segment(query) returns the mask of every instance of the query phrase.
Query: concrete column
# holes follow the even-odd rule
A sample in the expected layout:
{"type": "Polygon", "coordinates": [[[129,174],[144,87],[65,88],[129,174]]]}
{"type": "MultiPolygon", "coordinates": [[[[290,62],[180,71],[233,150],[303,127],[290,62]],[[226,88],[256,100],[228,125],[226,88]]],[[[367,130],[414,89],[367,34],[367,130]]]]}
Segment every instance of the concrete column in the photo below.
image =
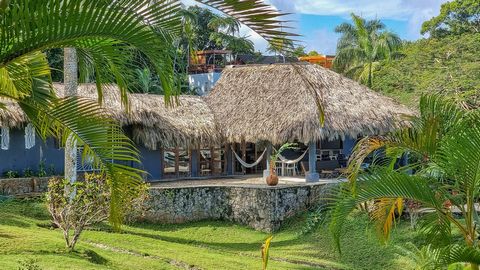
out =
{"type": "Polygon", "coordinates": [[[265,154],[266,164],[266,170],[263,171],[263,179],[265,180],[270,174],[270,157],[272,153],[272,146],[270,142],[268,142],[267,145],[267,150],[265,154]]]}
{"type": "Polygon", "coordinates": [[[227,163],[227,175],[233,175],[234,173],[234,163],[235,159],[233,153],[231,149],[231,144],[227,144],[225,155],[226,155],[227,163]]]}
{"type": "Polygon", "coordinates": [[[306,175],[306,182],[316,182],[320,180],[319,174],[316,170],[316,163],[317,159],[316,152],[316,142],[313,141],[309,143],[309,170],[307,174],[306,175]]]}
{"type": "Polygon", "coordinates": [[[191,177],[198,177],[199,175],[199,150],[196,148],[195,148],[191,150],[191,169],[190,167],[191,173],[191,177]]]}

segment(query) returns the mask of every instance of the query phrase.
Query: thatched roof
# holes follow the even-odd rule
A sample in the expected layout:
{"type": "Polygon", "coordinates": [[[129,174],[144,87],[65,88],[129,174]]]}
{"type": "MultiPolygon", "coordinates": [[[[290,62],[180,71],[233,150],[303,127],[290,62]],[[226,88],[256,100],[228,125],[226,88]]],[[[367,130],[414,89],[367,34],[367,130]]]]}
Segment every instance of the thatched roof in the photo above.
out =
{"type": "MultiPolygon", "coordinates": [[[[168,147],[218,143],[225,139],[230,142],[239,142],[243,139],[250,142],[266,140],[276,144],[296,140],[304,143],[318,139],[375,134],[382,134],[398,127],[401,123],[403,115],[412,115],[412,111],[388,98],[334,72],[315,65],[298,63],[284,64],[241,66],[226,68],[211,93],[205,98],[194,96],[179,96],[179,105],[171,107],[165,106],[164,97],[159,95],[139,94],[129,94],[129,113],[122,105],[118,88],[114,85],[105,85],[103,102],[102,106],[130,132],[135,141],[155,150],[160,146],[168,147]],[[324,109],[325,123],[323,127],[320,123],[320,107],[324,109]]],[[[0,126],[19,127],[27,122],[27,118],[16,103],[0,100],[0,102],[6,104],[7,110],[0,109],[0,126]]],[[[80,96],[97,100],[97,90],[95,84],[81,84],[78,90],[80,96]]],[[[64,85],[55,83],[54,87],[60,96],[64,96],[64,85]]]]}
{"type": "Polygon", "coordinates": [[[231,142],[239,142],[243,139],[250,142],[266,140],[276,144],[297,140],[304,143],[325,138],[331,139],[348,136],[354,138],[358,135],[382,134],[397,128],[405,115],[412,115],[412,111],[388,98],[332,71],[319,66],[305,63],[287,64],[236,66],[225,68],[221,77],[207,97],[207,102],[212,110],[225,138],[231,142]],[[323,127],[320,122],[320,112],[318,104],[324,111],[325,120],[323,127]]]}
{"type": "Polygon", "coordinates": [[[6,99],[0,97],[0,127],[21,127],[26,121],[27,123],[27,118],[25,114],[23,112],[18,104],[10,100],[6,99]]]}
{"type": "MultiPolygon", "coordinates": [[[[220,136],[212,113],[202,98],[197,96],[180,96],[178,106],[165,106],[164,97],[160,95],[146,94],[128,94],[129,108],[128,113],[122,105],[118,87],[114,85],[104,85],[102,107],[125,127],[131,128],[132,136],[135,141],[144,145],[150,149],[155,149],[159,146],[171,147],[188,145],[209,144],[220,141],[220,136]]],[[[7,110],[0,110],[0,126],[20,127],[28,120],[16,103],[7,102],[7,110]]],[[[98,99],[96,84],[80,84],[78,90],[79,96],[90,98],[94,100],[98,99]]],[[[59,96],[64,96],[64,84],[53,84],[59,96]]]]}

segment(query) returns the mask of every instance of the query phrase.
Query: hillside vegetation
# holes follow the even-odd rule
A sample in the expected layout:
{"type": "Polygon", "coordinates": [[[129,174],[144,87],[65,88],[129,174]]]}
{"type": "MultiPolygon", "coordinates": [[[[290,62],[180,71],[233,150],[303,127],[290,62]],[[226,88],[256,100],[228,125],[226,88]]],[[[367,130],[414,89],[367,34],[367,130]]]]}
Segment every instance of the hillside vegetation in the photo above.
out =
{"type": "Polygon", "coordinates": [[[437,93],[450,96],[461,102],[464,106],[473,107],[479,107],[480,101],[480,33],[475,34],[453,35],[438,39],[434,38],[424,39],[405,44],[399,52],[403,55],[398,59],[387,62],[383,62],[374,74],[373,89],[384,93],[410,106],[416,106],[421,95],[427,93],[437,93]]]}

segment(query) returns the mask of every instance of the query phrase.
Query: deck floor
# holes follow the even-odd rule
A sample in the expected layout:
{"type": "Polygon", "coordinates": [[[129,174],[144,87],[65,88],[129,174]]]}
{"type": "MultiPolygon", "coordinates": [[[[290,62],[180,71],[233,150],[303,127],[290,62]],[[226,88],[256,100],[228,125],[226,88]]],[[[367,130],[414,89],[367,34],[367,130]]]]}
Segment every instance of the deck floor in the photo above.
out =
{"type": "MultiPolygon", "coordinates": [[[[221,178],[207,178],[197,179],[175,180],[171,180],[155,181],[151,183],[151,187],[166,188],[185,187],[208,186],[229,186],[252,187],[268,187],[263,179],[261,175],[244,175],[240,176],[237,176],[221,178]]],[[[279,183],[276,187],[283,187],[295,185],[313,185],[322,184],[337,183],[346,180],[341,178],[333,179],[320,179],[320,181],[311,183],[306,183],[304,177],[285,177],[279,176],[279,183]]]]}

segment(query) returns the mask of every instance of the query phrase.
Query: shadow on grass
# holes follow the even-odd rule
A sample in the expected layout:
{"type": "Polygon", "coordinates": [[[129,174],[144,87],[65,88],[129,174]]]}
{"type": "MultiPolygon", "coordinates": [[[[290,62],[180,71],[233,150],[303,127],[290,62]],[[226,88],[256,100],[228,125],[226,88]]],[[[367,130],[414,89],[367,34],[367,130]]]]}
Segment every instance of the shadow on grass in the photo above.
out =
{"type": "Polygon", "coordinates": [[[9,201],[1,203],[0,206],[0,213],[5,214],[17,215],[28,218],[40,220],[49,220],[50,216],[45,206],[44,202],[40,199],[14,199],[9,201]]]}
{"type": "Polygon", "coordinates": [[[32,226],[32,224],[24,221],[21,219],[23,219],[21,215],[4,214],[0,220],[0,225],[11,226],[23,228],[26,228],[32,226]]]}
{"type": "MultiPolygon", "coordinates": [[[[199,246],[200,247],[205,247],[214,249],[219,250],[223,249],[233,251],[257,251],[261,249],[262,242],[232,242],[228,243],[224,242],[210,242],[191,239],[153,234],[146,233],[133,231],[128,231],[127,234],[146,238],[179,244],[199,246]]],[[[292,240],[275,241],[271,244],[277,247],[288,246],[292,246],[297,244],[301,244],[301,241],[296,239],[290,239],[292,240]]]]}
{"type": "Polygon", "coordinates": [[[105,258],[93,250],[87,249],[81,250],[77,250],[70,252],[65,249],[58,249],[54,250],[27,250],[22,252],[22,254],[27,255],[34,255],[43,256],[47,255],[56,256],[75,259],[85,260],[91,263],[99,265],[106,265],[109,261],[105,258]]]}
{"type": "Polygon", "coordinates": [[[104,265],[108,263],[108,260],[106,259],[96,252],[92,250],[85,250],[83,254],[84,254],[85,258],[87,258],[90,262],[95,264],[104,265]]]}

